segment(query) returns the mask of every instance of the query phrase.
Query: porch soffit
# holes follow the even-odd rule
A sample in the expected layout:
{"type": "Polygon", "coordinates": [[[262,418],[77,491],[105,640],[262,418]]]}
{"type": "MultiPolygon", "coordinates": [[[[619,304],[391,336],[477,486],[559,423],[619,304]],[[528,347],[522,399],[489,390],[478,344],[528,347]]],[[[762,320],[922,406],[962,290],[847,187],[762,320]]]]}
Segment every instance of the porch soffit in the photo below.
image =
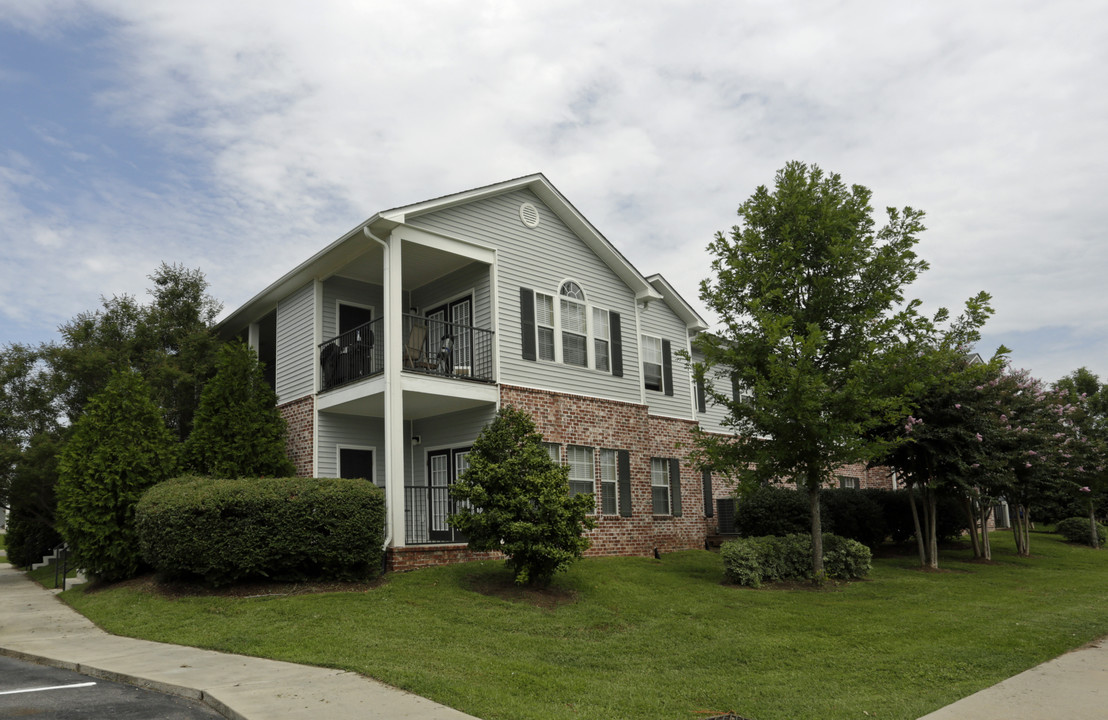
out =
{"type": "MultiPolygon", "coordinates": [[[[421,419],[494,404],[499,400],[498,386],[447,379],[407,375],[401,376],[404,390],[404,420],[421,419]]],[[[320,394],[317,398],[317,409],[322,412],[373,417],[384,417],[384,378],[375,379],[320,394]]]]}
{"type": "MultiPolygon", "coordinates": [[[[474,262],[478,262],[491,265],[495,259],[495,250],[415,228],[404,227],[393,231],[391,241],[402,240],[402,283],[405,290],[415,290],[450,274],[474,262]]],[[[366,252],[351,260],[335,271],[333,275],[383,286],[383,253],[379,252],[366,252]]]]}

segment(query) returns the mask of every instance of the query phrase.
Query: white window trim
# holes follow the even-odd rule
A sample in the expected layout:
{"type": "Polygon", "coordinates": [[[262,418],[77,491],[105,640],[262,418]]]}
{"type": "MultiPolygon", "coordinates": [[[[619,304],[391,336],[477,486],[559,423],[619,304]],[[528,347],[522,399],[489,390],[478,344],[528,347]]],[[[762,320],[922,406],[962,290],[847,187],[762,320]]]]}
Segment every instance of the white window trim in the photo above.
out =
{"type": "Polygon", "coordinates": [[[599,489],[597,496],[597,514],[614,517],[619,515],[619,473],[618,450],[606,448],[598,448],[596,453],[597,463],[597,485],[599,489]],[[604,462],[602,457],[606,453],[611,453],[613,461],[612,468],[612,479],[610,483],[613,489],[613,499],[614,509],[612,513],[605,513],[603,503],[603,491],[605,483],[603,473],[604,462]]]}
{"type": "Polygon", "coordinates": [[[668,517],[672,516],[673,508],[673,498],[672,494],[673,480],[671,476],[669,458],[651,457],[651,504],[652,514],[656,517],[668,517]],[[654,508],[653,495],[654,488],[660,488],[665,486],[667,493],[667,512],[661,513],[656,512],[654,508]],[[654,463],[657,461],[663,463],[665,471],[666,485],[659,485],[654,483],[654,463]]]}
{"type": "Polygon", "coordinates": [[[588,300],[591,296],[583,284],[572,278],[564,278],[558,283],[555,292],[535,291],[536,314],[535,319],[536,331],[536,361],[554,363],[581,370],[588,370],[611,376],[614,363],[611,336],[611,315],[613,311],[608,307],[595,304],[588,300]],[[563,353],[561,313],[561,300],[577,303],[584,307],[586,328],[585,338],[586,366],[573,365],[565,362],[563,353]],[[540,356],[538,348],[538,328],[550,327],[539,323],[537,307],[539,295],[552,298],[552,321],[554,353],[554,361],[546,360],[540,356]],[[597,338],[608,341],[609,353],[608,370],[603,370],[596,368],[595,342],[597,338]],[[608,338],[598,338],[594,334],[595,326],[593,315],[594,310],[602,310],[608,314],[608,338]],[[585,297],[585,301],[561,295],[561,289],[568,281],[578,285],[585,297]]]}
{"type": "Polygon", "coordinates": [[[377,486],[376,478],[378,458],[377,449],[375,446],[344,444],[339,443],[335,447],[335,458],[336,476],[342,477],[341,458],[341,450],[356,450],[371,451],[373,455],[372,471],[373,477],[367,479],[377,486]]]}
{"type": "Polygon", "coordinates": [[[344,305],[369,310],[371,314],[371,322],[380,319],[375,306],[343,299],[335,299],[333,327],[331,329],[334,331],[330,337],[335,337],[339,335],[340,321],[340,306],[344,305]]]}
{"type": "Polygon", "coordinates": [[[640,370],[642,374],[642,384],[645,391],[665,393],[665,365],[663,337],[644,333],[640,335],[639,345],[640,363],[640,370]],[[657,364],[659,368],[659,380],[660,388],[656,390],[652,388],[646,388],[646,379],[645,364],[649,361],[646,359],[645,344],[646,339],[657,340],[658,346],[659,361],[657,364]]]}

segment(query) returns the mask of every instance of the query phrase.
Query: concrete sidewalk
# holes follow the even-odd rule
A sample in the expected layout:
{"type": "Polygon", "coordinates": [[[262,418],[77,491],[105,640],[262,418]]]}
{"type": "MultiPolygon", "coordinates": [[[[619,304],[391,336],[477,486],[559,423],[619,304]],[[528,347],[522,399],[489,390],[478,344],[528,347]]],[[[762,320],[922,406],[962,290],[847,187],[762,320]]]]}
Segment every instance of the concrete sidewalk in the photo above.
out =
{"type": "Polygon", "coordinates": [[[1100,720],[1108,717],[1108,638],[1101,639],[1028,670],[925,716],[919,720],[1040,720],[1046,718],[1065,718],[1069,720],[1100,720]]]}
{"type": "Polygon", "coordinates": [[[354,673],[236,655],[115,636],[101,630],[23,574],[0,561],[0,654],[76,671],[94,677],[136,685],[202,701],[232,720],[265,720],[283,718],[314,720],[318,718],[477,720],[458,711],[354,673]]]}

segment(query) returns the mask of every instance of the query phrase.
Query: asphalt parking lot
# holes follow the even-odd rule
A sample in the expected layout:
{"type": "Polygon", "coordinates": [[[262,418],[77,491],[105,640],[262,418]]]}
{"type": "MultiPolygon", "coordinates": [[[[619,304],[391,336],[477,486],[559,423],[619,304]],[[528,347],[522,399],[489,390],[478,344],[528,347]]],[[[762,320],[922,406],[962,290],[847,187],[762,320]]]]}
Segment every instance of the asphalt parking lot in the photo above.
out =
{"type": "Polygon", "coordinates": [[[123,684],[105,681],[72,672],[0,656],[0,718],[50,718],[54,720],[87,720],[91,718],[111,718],[115,720],[220,720],[223,716],[201,703],[123,684]]]}

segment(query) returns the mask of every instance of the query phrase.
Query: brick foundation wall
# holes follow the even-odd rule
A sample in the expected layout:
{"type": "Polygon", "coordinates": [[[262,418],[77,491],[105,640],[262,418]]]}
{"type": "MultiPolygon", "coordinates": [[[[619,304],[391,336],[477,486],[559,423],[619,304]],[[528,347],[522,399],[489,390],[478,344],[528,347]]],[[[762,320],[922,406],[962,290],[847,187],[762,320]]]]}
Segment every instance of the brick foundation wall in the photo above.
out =
{"type": "Polygon", "coordinates": [[[288,455],[294,464],[296,475],[300,477],[309,477],[313,476],[314,426],[314,396],[309,396],[278,406],[278,410],[287,423],[286,447],[288,455]]]}
{"type": "Polygon", "coordinates": [[[391,572],[403,572],[428,567],[488,559],[497,560],[505,558],[500,552],[482,552],[470,551],[466,545],[436,545],[432,546],[394,547],[387,550],[386,569],[391,572]]]}
{"type": "Polygon", "coordinates": [[[649,556],[657,549],[662,552],[703,547],[710,526],[704,516],[704,504],[700,474],[682,461],[680,476],[682,516],[653,516],[650,469],[652,458],[675,458],[685,460],[694,422],[648,415],[648,407],[643,405],[502,385],[500,403],[528,411],[546,441],[594,448],[594,477],[599,478],[599,449],[626,450],[630,454],[631,517],[599,514],[600,500],[597,493],[597,527],[587,533],[591,543],[587,556],[649,556]]]}

